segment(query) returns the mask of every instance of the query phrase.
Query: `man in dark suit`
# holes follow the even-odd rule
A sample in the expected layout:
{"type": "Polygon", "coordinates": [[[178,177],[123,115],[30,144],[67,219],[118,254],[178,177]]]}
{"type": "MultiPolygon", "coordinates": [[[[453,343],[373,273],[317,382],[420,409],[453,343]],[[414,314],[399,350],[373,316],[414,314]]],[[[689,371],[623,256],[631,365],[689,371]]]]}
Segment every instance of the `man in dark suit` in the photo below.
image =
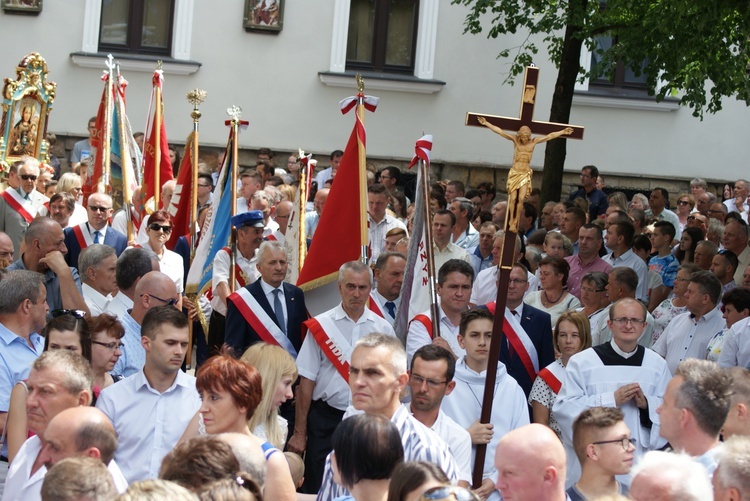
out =
{"type": "MultiPolygon", "coordinates": [[[[538,359],[538,369],[544,368],[555,360],[550,314],[528,305],[523,302],[524,295],[529,286],[527,271],[523,265],[517,264],[512,267],[508,289],[506,306],[519,321],[521,326],[535,347],[538,359]]],[[[535,378],[530,375],[518,354],[509,344],[505,335],[503,335],[499,360],[505,365],[508,373],[521,387],[528,398],[535,378]]]]}
{"type": "Polygon", "coordinates": [[[303,293],[299,288],[283,281],[286,276],[288,264],[285,249],[278,241],[267,241],[262,243],[258,251],[258,262],[257,267],[261,275],[260,279],[243,288],[236,291],[228,297],[225,334],[225,343],[233,349],[235,356],[240,357],[251,344],[262,341],[284,347],[295,359],[302,343],[303,322],[308,318],[303,293]]]}
{"type": "Polygon", "coordinates": [[[118,257],[127,248],[127,237],[123,234],[109,226],[108,221],[113,212],[111,196],[103,193],[95,193],[89,196],[87,209],[88,221],[77,226],[65,228],[64,232],[65,244],[68,249],[65,259],[69,266],[78,268],[78,260],[81,250],[94,243],[104,244],[113,247],[118,257]]]}

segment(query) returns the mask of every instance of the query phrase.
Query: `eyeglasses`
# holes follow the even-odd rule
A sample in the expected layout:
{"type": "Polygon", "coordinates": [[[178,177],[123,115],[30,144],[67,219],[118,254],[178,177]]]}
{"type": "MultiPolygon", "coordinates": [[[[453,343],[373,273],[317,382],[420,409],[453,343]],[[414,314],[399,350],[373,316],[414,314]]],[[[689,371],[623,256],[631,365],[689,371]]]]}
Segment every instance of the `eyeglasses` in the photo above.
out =
{"type": "Polygon", "coordinates": [[[107,349],[108,350],[113,351],[119,348],[121,349],[124,345],[124,343],[120,342],[116,342],[106,343],[98,341],[91,340],[91,343],[94,344],[101,346],[107,349]]]}
{"type": "Polygon", "coordinates": [[[486,195],[488,192],[484,190],[479,190],[478,192],[480,196],[486,195]]]}
{"type": "Polygon", "coordinates": [[[635,326],[642,326],[647,322],[643,319],[633,318],[619,317],[612,320],[616,325],[623,326],[627,325],[628,322],[635,326]]]}
{"type": "Polygon", "coordinates": [[[200,187],[204,187],[211,188],[212,186],[213,185],[199,184],[196,186],[200,187]]]}
{"type": "Polygon", "coordinates": [[[447,381],[440,381],[423,377],[419,375],[411,373],[410,378],[415,384],[420,385],[426,383],[428,387],[434,388],[438,388],[447,383],[447,381]]]}
{"type": "Polygon", "coordinates": [[[88,208],[93,211],[96,212],[98,212],[105,213],[111,209],[112,208],[97,206],[89,206],[88,208]]]}
{"type": "Polygon", "coordinates": [[[73,309],[55,309],[50,312],[50,315],[54,318],[64,315],[70,315],[77,319],[83,319],[87,314],[87,312],[83,310],[73,309]]]}
{"type": "Polygon", "coordinates": [[[27,174],[22,174],[24,175],[20,175],[20,178],[25,181],[31,180],[32,181],[36,181],[38,177],[39,176],[27,174]]]}
{"type": "Polygon", "coordinates": [[[606,289],[594,289],[586,287],[582,287],[580,288],[581,292],[596,293],[606,292],[606,289]]]}
{"type": "Polygon", "coordinates": [[[690,282],[690,279],[687,279],[679,277],[675,277],[674,280],[674,281],[681,282],[690,282]]]}
{"type": "Polygon", "coordinates": [[[635,446],[636,442],[636,438],[623,438],[621,439],[593,442],[592,445],[598,445],[619,443],[622,447],[624,451],[628,451],[630,445],[635,446]]]}
{"type": "Polygon", "coordinates": [[[689,201],[685,200],[680,200],[676,203],[678,203],[678,205],[689,205],[689,201]]]}
{"type": "Polygon", "coordinates": [[[381,174],[380,179],[391,179],[394,177],[382,175],[381,174]]]}
{"type": "Polygon", "coordinates": [[[153,230],[154,231],[160,231],[160,230],[167,234],[171,233],[172,229],[172,227],[170,226],[160,225],[157,223],[151,223],[153,224],[149,224],[149,229],[153,230]]]}
{"type": "Polygon", "coordinates": [[[287,219],[291,216],[289,215],[278,215],[277,213],[276,217],[277,221],[279,219],[287,219]]]}
{"type": "Polygon", "coordinates": [[[719,213],[723,214],[724,212],[724,211],[717,209],[714,210],[710,209],[706,212],[711,213],[719,213]]]}
{"type": "Polygon", "coordinates": [[[168,300],[158,297],[152,294],[141,294],[140,297],[147,296],[151,297],[162,302],[169,306],[174,306],[178,303],[178,299],[173,298],[168,300]]]}
{"type": "Polygon", "coordinates": [[[510,283],[518,285],[520,285],[528,282],[528,280],[522,279],[510,279],[509,282],[510,283]]]}
{"type": "Polygon", "coordinates": [[[468,489],[462,487],[449,485],[445,486],[434,487],[427,490],[420,496],[419,501],[478,501],[479,497],[468,489]]]}

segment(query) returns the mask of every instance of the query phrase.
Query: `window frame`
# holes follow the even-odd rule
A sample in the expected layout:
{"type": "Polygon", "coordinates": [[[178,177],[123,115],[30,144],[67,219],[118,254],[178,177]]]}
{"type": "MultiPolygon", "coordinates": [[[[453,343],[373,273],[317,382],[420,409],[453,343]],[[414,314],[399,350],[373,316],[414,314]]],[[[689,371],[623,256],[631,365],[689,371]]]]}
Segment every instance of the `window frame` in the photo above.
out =
{"type": "Polygon", "coordinates": [[[169,4],[169,23],[167,29],[167,46],[163,48],[146,46],[142,45],[142,39],[144,26],[143,21],[145,11],[145,7],[147,0],[130,0],[130,8],[128,14],[128,22],[126,39],[126,43],[123,45],[101,42],[102,18],[105,12],[101,9],[98,31],[98,52],[113,52],[136,55],[171,56],[174,31],[176,0],[168,0],[169,4]]]}
{"type": "Polygon", "coordinates": [[[347,71],[368,71],[391,74],[413,74],[416,66],[417,48],[417,41],[419,37],[420,15],[420,0],[415,0],[413,21],[411,35],[411,64],[407,66],[390,64],[386,63],[390,6],[389,2],[376,0],[373,31],[371,62],[354,61],[346,59],[345,66],[347,71]]]}

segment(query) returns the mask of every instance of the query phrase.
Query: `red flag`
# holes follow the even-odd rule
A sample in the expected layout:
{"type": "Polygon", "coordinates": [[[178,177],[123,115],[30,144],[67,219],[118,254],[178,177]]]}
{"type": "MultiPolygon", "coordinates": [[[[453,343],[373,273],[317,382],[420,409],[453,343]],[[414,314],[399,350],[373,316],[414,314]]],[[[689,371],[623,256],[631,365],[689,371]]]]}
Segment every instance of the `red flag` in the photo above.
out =
{"type": "MultiPolygon", "coordinates": [[[[308,253],[296,284],[306,292],[330,284],[335,287],[338,270],[343,263],[361,258],[361,228],[367,216],[361,212],[360,198],[367,195],[360,192],[360,176],[357,125],[355,125],[339,165],[335,181],[332,186],[308,253]]],[[[313,304],[306,305],[312,314],[319,313],[330,307],[332,299],[334,305],[341,299],[335,290],[325,292],[321,289],[321,306],[317,307],[313,304]]]]}
{"type": "Polygon", "coordinates": [[[190,224],[191,220],[191,207],[193,184],[192,160],[194,133],[191,133],[188,138],[179,171],[177,181],[170,205],[167,209],[172,217],[172,232],[166,245],[168,249],[173,250],[180,236],[184,236],[191,232],[190,224]]]}
{"type": "MultiPolygon", "coordinates": [[[[151,118],[147,138],[144,144],[142,198],[146,201],[150,200],[165,182],[173,179],[172,167],[169,155],[169,148],[163,116],[163,105],[161,95],[163,78],[161,70],[156,70],[152,80],[155,98],[153,118],[151,118]],[[160,157],[159,174],[159,186],[155,186],[156,172],[156,143],[157,129],[159,133],[160,157]]],[[[145,208],[141,208],[142,214],[145,215],[145,208]]],[[[162,207],[155,207],[156,211],[162,207]]]]}
{"type": "Polygon", "coordinates": [[[89,195],[97,191],[97,187],[103,174],[104,155],[102,139],[104,135],[107,97],[109,86],[109,75],[106,73],[101,77],[105,84],[97,113],[93,135],[91,139],[91,145],[93,150],[92,155],[89,159],[87,174],[82,186],[83,204],[87,206],[87,200],[89,195]]]}

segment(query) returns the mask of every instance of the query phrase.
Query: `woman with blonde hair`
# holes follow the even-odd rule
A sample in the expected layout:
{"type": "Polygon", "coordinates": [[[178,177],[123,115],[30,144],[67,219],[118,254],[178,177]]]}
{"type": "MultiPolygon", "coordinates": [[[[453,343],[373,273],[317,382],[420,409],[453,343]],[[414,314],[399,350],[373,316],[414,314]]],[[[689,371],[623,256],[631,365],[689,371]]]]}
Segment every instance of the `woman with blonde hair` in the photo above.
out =
{"type": "Polygon", "coordinates": [[[248,421],[248,426],[252,433],[262,439],[266,440],[282,451],[287,439],[288,429],[287,420],[280,416],[278,411],[280,406],[289,399],[293,398],[292,385],[297,379],[297,368],[294,360],[285,349],[278,346],[260,342],[250,346],[241,357],[241,361],[254,367],[260,374],[262,378],[262,400],[258,405],[255,412],[248,421]]]}
{"type": "Polygon", "coordinates": [[[552,415],[551,410],[556,400],[565,378],[565,367],[572,356],[590,347],[592,343],[589,319],[583,312],[567,311],[560,315],[555,325],[553,337],[555,348],[562,355],[539,372],[533,386],[528,400],[532,408],[532,422],[548,426],[561,438],[561,428],[552,415]]]}

